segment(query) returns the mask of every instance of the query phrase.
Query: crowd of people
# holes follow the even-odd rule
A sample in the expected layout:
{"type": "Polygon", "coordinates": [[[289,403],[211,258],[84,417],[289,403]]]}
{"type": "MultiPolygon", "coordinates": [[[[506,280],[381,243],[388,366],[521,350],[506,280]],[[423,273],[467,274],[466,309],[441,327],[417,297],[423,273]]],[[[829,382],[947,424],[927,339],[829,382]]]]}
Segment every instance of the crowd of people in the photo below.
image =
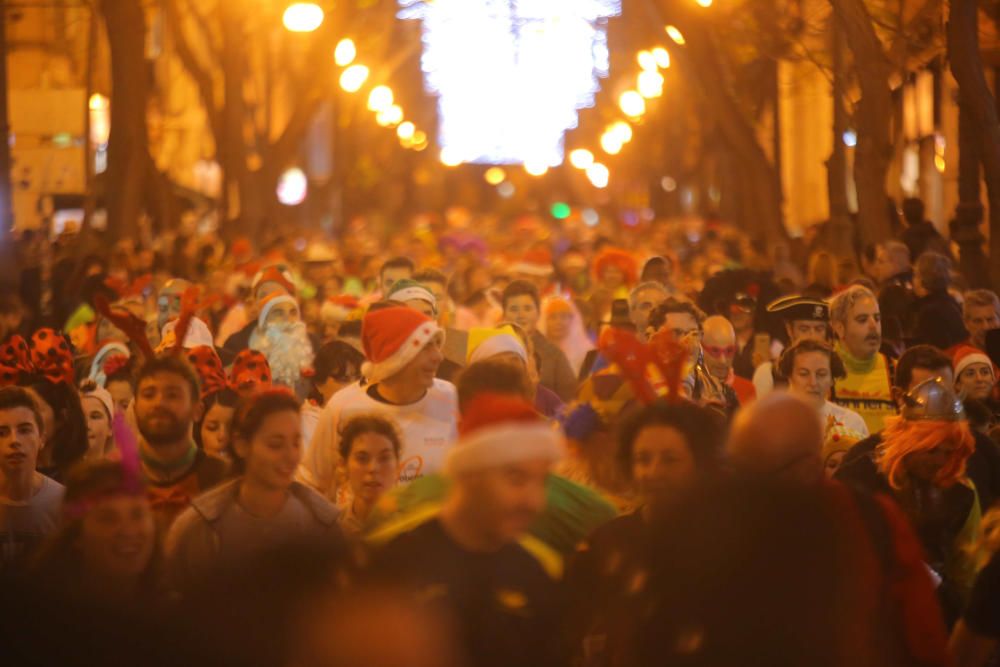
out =
{"type": "Polygon", "coordinates": [[[996,657],[1000,613],[1000,298],[956,272],[948,244],[920,219],[894,240],[837,258],[820,241],[763,248],[717,220],[646,221],[625,225],[526,216],[507,220],[454,208],[442,216],[422,216],[383,235],[359,218],[335,238],[287,232],[260,244],[196,233],[141,244],[128,239],[91,253],[92,239],[66,232],[42,253],[28,238],[18,291],[0,295],[0,631],[4,664],[463,665],[989,665],[996,657]]]}

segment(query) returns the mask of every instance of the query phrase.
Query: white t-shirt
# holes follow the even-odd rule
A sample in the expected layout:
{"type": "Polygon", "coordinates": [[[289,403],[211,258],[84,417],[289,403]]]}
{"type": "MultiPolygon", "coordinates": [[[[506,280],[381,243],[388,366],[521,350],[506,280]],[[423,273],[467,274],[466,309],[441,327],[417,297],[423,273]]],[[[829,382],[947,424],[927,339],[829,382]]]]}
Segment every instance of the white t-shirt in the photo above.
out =
{"type": "Polygon", "coordinates": [[[827,400],[821,410],[821,414],[825,425],[826,421],[831,415],[848,429],[856,432],[865,437],[869,437],[870,433],[867,425],[863,418],[856,412],[827,400]]]}
{"type": "Polygon", "coordinates": [[[0,501],[0,572],[19,567],[58,526],[63,495],[65,490],[62,485],[48,477],[43,477],[39,490],[26,503],[11,503],[0,501]]]}
{"type": "Polygon", "coordinates": [[[404,484],[422,476],[438,472],[443,468],[446,453],[457,439],[457,395],[454,385],[436,378],[433,385],[420,401],[407,405],[393,405],[374,399],[368,392],[371,386],[362,386],[358,383],[346,387],[335,394],[323,409],[298,472],[298,478],[332,499],[336,498],[336,467],[339,460],[339,431],[350,418],[366,414],[376,414],[394,420],[402,438],[399,483],[404,484]]]}

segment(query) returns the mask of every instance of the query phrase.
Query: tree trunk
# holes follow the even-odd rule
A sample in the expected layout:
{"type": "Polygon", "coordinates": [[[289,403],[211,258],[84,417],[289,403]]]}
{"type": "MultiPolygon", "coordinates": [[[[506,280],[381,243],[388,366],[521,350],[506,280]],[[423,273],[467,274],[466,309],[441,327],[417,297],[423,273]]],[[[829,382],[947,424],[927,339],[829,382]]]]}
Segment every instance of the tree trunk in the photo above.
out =
{"type": "Polygon", "coordinates": [[[108,213],[108,237],[114,240],[135,236],[143,209],[149,157],[146,112],[149,89],[149,80],[144,51],[145,19],[140,0],[101,0],[100,6],[104,19],[109,42],[112,76],[111,121],[106,178],[105,197],[108,213]]]}
{"type": "Polygon", "coordinates": [[[858,221],[862,239],[865,243],[876,243],[891,238],[892,230],[886,212],[887,193],[886,180],[891,158],[890,124],[891,114],[891,92],[888,84],[891,67],[863,0],[831,0],[836,17],[844,31],[844,38],[853,55],[854,67],[862,94],[856,110],[857,140],[855,155],[854,173],[858,199],[858,221]]]}
{"type": "Polygon", "coordinates": [[[719,47],[711,28],[695,18],[684,16],[679,12],[671,17],[686,38],[686,47],[671,51],[672,58],[686,74],[687,80],[700,95],[704,112],[715,120],[723,140],[728,146],[744,178],[745,207],[756,212],[756,230],[747,230],[760,239],[770,241],[787,240],[787,231],[784,225],[780,174],[760,144],[753,126],[741,110],[732,90],[728,74],[718,55],[719,47]]]}
{"type": "Polygon", "coordinates": [[[854,228],[850,215],[847,192],[847,155],[843,137],[848,128],[847,115],[844,103],[844,89],[845,71],[843,35],[836,21],[830,21],[831,42],[833,123],[832,128],[833,138],[831,154],[826,163],[828,175],[829,224],[827,234],[827,247],[839,258],[855,258],[856,254],[854,228]]]}
{"type": "MultiPolygon", "coordinates": [[[[961,107],[967,111],[969,120],[974,121],[979,140],[969,139],[978,144],[986,183],[989,206],[990,234],[990,278],[994,289],[1000,288],[1000,252],[1000,123],[995,100],[988,86],[979,49],[978,28],[978,3],[973,0],[951,0],[947,30],[948,44],[948,54],[952,72],[959,86],[961,107]]],[[[972,195],[971,187],[966,183],[965,192],[960,191],[960,208],[972,195]]]]}

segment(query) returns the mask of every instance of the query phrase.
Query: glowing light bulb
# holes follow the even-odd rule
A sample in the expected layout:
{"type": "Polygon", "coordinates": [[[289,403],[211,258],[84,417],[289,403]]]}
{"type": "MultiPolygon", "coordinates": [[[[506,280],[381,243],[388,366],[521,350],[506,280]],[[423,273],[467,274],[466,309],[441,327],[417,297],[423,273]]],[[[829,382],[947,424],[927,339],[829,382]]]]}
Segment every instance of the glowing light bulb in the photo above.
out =
{"type": "Polygon", "coordinates": [[[402,121],[404,116],[402,108],[399,106],[394,104],[386,109],[377,113],[376,117],[376,121],[380,126],[387,127],[394,127],[402,121]]]}
{"type": "Polygon", "coordinates": [[[352,39],[348,38],[344,38],[339,41],[334,50],[334,59],[336,66],[345,67],[351,64],[354,60],[357,54],[356,46],[352,39]]]}
{"type": "Polygon", "coordinates": [[[297,2],[288,6],[283,13],[283,23],[286,29],[292,32],[304,33],[312,32],[319,28],[324,19],[324,12],[320,6],[311,2],[297,2]]]}
{"type": "Polygon", "coordinates": [[[656,59],[652,52],[644,50],[637,53],[637,59],[638,63],[643,70],[655,70],[659,67],[656,59]]]}
{"type": "MultiPolygon", "coordinates": [[[[602,134],[600,141],[601,148],[606,153],[610,155],[617,155],[623,149],[623,143],[620,139],[614,132],[609,130],[602,134]]],[[[589,169],[591,165],[585,168],[589,169]]]]}
{"type": "Polygon", "coordinates": [[[307,195],[308,191],[308,182],[305,173],[299,167],[294,167],[285,171],[279,179],[276,192],[279,202],[287,206],[295,206],[302,203],[307,195]]]}
{"type": "Polygon", "coordinates": [[[633,137],[633,131],[630,125],[624,121],[617,121],[608,127],[607,131],[615,135],[622,144],[628,143],[633,137]]]}
{"type": "Polygon", "coordinates": [[[544,175],[548,170],[548,166],[542,162],[529,160],[524,163],[524,170],[530,175],[538,177],[544,175]]]}
{"type": "Polygon", "coordinates": [[[385,111],[393,105],[393,92],[388,86],[380,85],[372,89],[369,95],[367,105],[369,110],[377,113],[385,111]]]}
{"type": "Polygon", "coordinates": [[[598,162],[596,162],[586,169],[586,173],[591,183],[596,187],[602,189],[608,186],[610,175],[610,171],[606,166],[598,162]]]}
{"type": "Polygon", "coordinates": [[[400,124],[396,129],[397,135],[400,139],[405,141],[412,140],[416,131],[415,125],[411,121],[407,121],[400,124]]]}
{"type": "Polygon", "coordinates": [[[670,38],[678,45],[683,45],[686,43],[683,35],[679,29],[672,25],[668,25],[665,27],[665,31],[670,38]]]}
{"type": "Polygon", "coordinates": [[[352,93],[356,92],[362,88],[370,73],[368,67],[360,64],[355,64],[344,70],[340,77],[340,87],[347,92],[352,93]]]}
{"type": "Polygon", "coordinates": [[[657,70],[644,70],[638,75],[637,82],[637,88],[639,93],[643,98],[650,99],[660,97],[663,92],[664,77],[657,70]]]}
{"type": "Polygon", "coordinates": [[[621,94],[619,101],[619,105],[623,113],[628,116],[634,118],[642,116],[646,110],[645,98],[638,92],[633,90],[629,90],[621,94]]]}
{"type": "Polygon", "coordinates": [[[103,110],[109,108],[109,102],[108,98],[98,93],[95,93],[90,96],[88,103],[89,110],[96,111],[103,110]]]}
{"type": "Polygon", "coordinates": [[[492,167],[487,169],[484,175],[485,181],[491,185],[497,186],[502,183],[506,178],[506,172],[501,167],[492,167]]]}
{"type": "Polygon", "coordinates": [[[703,8],[708,8],[712,6],[713,2],[713,0],[695,0],[696,4],[703,8]]]}
{"type": "Polygon", "coordinates": [[[576,168],[581,169],[585,169],[594,163],[594,155],[590,150],[584,149],[576,149],[570,152],[569,159],[571,164],[576,168]]]}
{"type": "Polygon", "coordinates": [[[670,67],[671,61],[669,52],[664,47],[655,47],[652,52],[653,55],[659,68],[666,69],[670,67]]]}

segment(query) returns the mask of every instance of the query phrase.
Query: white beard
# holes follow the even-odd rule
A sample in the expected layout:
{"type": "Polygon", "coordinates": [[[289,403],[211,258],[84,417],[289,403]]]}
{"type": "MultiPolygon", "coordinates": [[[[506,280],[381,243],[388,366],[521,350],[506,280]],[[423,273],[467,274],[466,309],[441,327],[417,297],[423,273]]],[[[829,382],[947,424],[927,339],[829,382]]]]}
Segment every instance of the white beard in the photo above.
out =
{"type": "Polygon", "coordinates": [[[250,349],[259,351],[265,355],[270,366],[273,382],[295,390],[304,370],[311,367],[314,357],[314,351],[308,335],[305,323],[300,321],[290,325],[268,325],[263,333],[258,328],[252,333],[249,344],[250,349]]]}

